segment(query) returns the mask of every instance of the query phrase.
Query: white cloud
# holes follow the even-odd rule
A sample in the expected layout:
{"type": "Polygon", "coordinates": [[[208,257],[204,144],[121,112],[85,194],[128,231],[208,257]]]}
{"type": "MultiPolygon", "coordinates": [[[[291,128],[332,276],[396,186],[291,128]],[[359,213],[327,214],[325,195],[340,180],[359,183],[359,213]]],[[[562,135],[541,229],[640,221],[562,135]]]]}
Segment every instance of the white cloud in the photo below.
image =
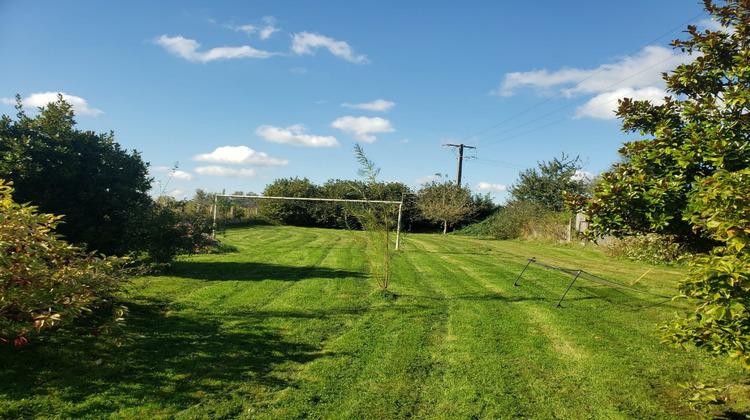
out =
{"type": "Polygon", "coordinates": [[[331,123],[331,127],[336,128],[349,133],[359,140],[364,142],[371,143],[377,140],[375,136],[370,135],[370,133],[381,133],[394,132],[395,130],[391,125],[390,121],[379,117],[370,118],[368,117],[360,117],[346,116],[337,119],[331,123]]]}
{"type": "Polygon", "coordinates": [[[670,71],[679,65],[693,59],[686,54],[676,53],[671,49],[658,46],[647,46],[638,55],[629,56],[613,64],[604,64],[596,68],[590,69],[565,68],[554,71],[542,70],[508,73],[497,89],[490,93],[501,96],[512,96],[525,87],[534,89],[536,93],[544,95],[561,94],[567,98],[589,95],[597,95],[584,106],[578,109],[575,117],[615,118],[613,112],[617,106],[616,99],[629,96],[638,99],[660,100],[667,95],[663,88],[662,73],[670,71]]]}
{"type": "Polygon", "coordinates": [[[283,166],[287,165],[289,161],[269,157],[265,152],[259,152],[245,146],[225,146],[216,148],[213,152],[205,154],[199,154],[190,159],[197,161],[236,165],[261,166],[266,167],[283,166]]]}
{"type": "Polygon", "coordinates": [[[432,174],[434,175],[429,175],[420,177],[413,180],[414,185],[415,184],[420,185],[430,182],[435,181],[437,181],[443,178],[441,176],[437,174],[432,174]]]}
{"type": "Polygon", "coordinates": [[[589,181],[594,179],[594,174],[590,172],[581,170],[577,170],[576,172],[571,179],[577,181],[589,181]]]}
{"type": "Polygon", "coordinates": [[[184,180],[192,180],[193,176],[190,173],[178,170],[174,170],[171,174],[175,179],[184,180]]]}
{"type": "Polygon", "coordinates": [[[197,41],[179,36],[171,37],[163,35],[154,41],[156,44],[160,45],[170,52],[190,61],[207,63],[211,61],[241,58],[267,58],[277,54],[256,49],[249,46],[231,47],[220,47],[201,52],[199,51],[200,45],[197,41]]]}
{"type": "Polygon", "coordinates": [[[266,140],[271,142],[301,146],[314,147],[331,147],[340,145],[334,136],[320,136],[305,134],[305,126],[298,124],[286,128],[282,128],[269,125],[262,125],[256,130],[256,134],[266,140]]]}
{"type": "Polygon", "coordinates": [[[276,32],[281,31],[275,26],[276,20],[272,16],[268,16],[263,18],[265,26],[259,26],[250,24],[246,25],[238,26],[228,26],[232,29],[236,31],[244,32],[249,35],[253,34],[258,33],[261,40],[265,40],[269,38],[276,32]]]}
{"type": "Polygon", "coordinates": [[[274,33],[279,31],[279,29],[275,27],[276,19],[270,16],[268,16],[263,19],[266,24],[262,29],[261,27],[259,34],[261,39],[264,40],[268,39],[274,33]]]}
{"type": "Polygon", "coordinates": [[[169,177],[180,180],[192,180],[193,178],[192,174],[164,166],[157,167],[150,167],[148,172],[152,174],[159,173],[166,173],[169,177]]]}
{"type": "Polygon", "coordinates": [[[387,112],[396,104],[390,101],[386,101],[382,99],[378,99],[374,101],[369,103],[354,104],[344,103],[340,106],[350,108],[361,109],[373,111],[387,112]]]}
{"type": "Polygon", "coordinates": [[[244,32],[249,35],[256,33],[258,31],[258,27],[257,26],[248,24],[249,25],[234,26],[230,26],[230,28],[235,30],[236,31],[244,32]]]}
{"type": "Polygon", "coordinates": [[[502,192],[507,191],[507,187],[506,185],[498,184],[494,184],[486,182],[479,182],[476,187],[477,190],[483,191],[498,192],[502,192]]]}
{"type": "Polygon", "coordinates": [[[202,175],[222,177],[239,178],[254,177],[256,172],[252,169],[238,169],[230,168],[219,166],[207,166],[203,167],[194,168],[196,172],[202,175]]]}
{"type": "Polygon", "coordinates": [[[178,200],[185,199],[189,198],[189,192],[188,192],[181,188],[176,188],[167,193],[167,195],[178,200]]]}
{"type": "Polygon", "coordinates": [[[590,117],[601,119],[616,119],[615,111],[618,105],[618,100],[624,98],[631,98],[635,100],[648,100],[655,104],[664,104],[664,99],[668,93],[662,89],[654,87],[648,87],[643,89],[623,88],[612,91],[602,93],[587,101],[585,105],[577,108],[574,118],[590,117]]]}
{"type": "Polygon", "coordinates": [[[588,94],[597,92],[607,89],[614,89],[617,85],[635,88],[642,88],[652,85],[661,81],[661,74],[672,69],[690,59],[687,54],[675,54],[672,49],[656,46],[648,46],[642,50],[639,55],[628,57],[614,64],[605,64],[593,69],[584,69],[566,68],[552,72],[542,70],[508,73],[498,89],[492,92],[502,96],[512,96],[519,88],[530,87],[540,92],[550,93],[556,88],[564,92],[566,96],[571,97],[580,94],[588,94]]]}
{"type": "MultiPolygon", "coordinates": [[[[56,102],[58,98],[58,94],[62,94],[64,100],[71,105],[75,114],[78,115],[97,116],[104,113],[104,112],[98,109],[89,107],[87,101],[80,97],[59,92],[45,92],[41,93],[34,93],[25,98],[22,98],[21,102],[24,107],[45,107],[50,103],[56,102]]],[[[15,105],[16,102],[15,98],[0,98],[0,102],[11,105],[15,105]]]]}
{"type": "Polygon", "coordinates": [[[364,63],[368,62],[366,56],[362,55],[355,55],[353,49],[345,41],[336,41],[335,39],[314,33],[302,32],[294,35],[293,38],[292,50],[299,55],[305,54],[314,55],[315,50],[320,47],[326,48],[332,54],[351,62],[358,63],[364,63]]]}

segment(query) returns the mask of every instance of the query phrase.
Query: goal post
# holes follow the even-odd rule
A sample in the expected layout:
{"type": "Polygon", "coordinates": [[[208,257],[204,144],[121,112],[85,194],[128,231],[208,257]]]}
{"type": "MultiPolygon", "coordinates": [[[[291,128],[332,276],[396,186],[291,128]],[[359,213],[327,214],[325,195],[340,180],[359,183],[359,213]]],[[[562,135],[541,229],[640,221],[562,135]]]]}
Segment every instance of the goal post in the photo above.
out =
{"type": "Polygon", "coordinates": [[[401,225],[403,204],[403,197],[401,201],[373,200],[342,199],[328,198],[287,197],[259,196],[255,195],[251,196],[227,194],[214,194],[214,201],[212,215],[213,219],[212,232],[212,237],[215,237],[217,226],[217,217],[218,201],[219,197],[230,198],[261,199],[269,200],[302,201],[334,202],[353,203],[393,204],[398,206],[398,216],[396,230],[396,235],[395,250],[399,250],[401,225]]]}

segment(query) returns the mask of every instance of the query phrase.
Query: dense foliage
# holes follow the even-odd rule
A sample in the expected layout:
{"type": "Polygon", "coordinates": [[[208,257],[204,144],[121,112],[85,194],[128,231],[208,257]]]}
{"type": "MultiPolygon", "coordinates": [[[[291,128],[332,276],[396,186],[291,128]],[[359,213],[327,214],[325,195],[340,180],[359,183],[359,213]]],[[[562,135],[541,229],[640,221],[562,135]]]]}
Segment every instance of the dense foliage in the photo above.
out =
{"type": "Polygon", "coordinates": [[[622,258],[637,261],[647,262],[653,264],[670,264],[678,262],[682,258],[688,256],[682,245],[674,235],[662,235],[661,234],[650,234],[628,236],[620,239],[614,238],[604,243],[600,243],[607,254],[617,258],[622,258]]]}
{"type": "Polygon", "coordinates": [[[475,228],[462,229],[463,234],[491,236],[497,239],[531,239],[545,241],[568,241],[570,214],[564,206],[566,192],[581,195],[587,193],[590,187],[590,181],[581,175],[582,165],[579,157],[571,158],[564,153],[558,158],[553,158],[552,162],[538,162],[538,168],[529,168],[519,173],[519,181],[510,188],[512,199],[483,218],[475,228]]]}
{"type": "Polygon", "coordinates": [[[716,248],[706,255],[699,255],[691,263],[690,275],[680,284],[681,296],[697,303],[696,309],[686,317],[679,317],[664,326],[665,340],[676,344],[691,343],[717,354],[727,354],[739,360],[746,369],[750,369],[750,168],[735,172],[721,171],[708,178],[702,180],[688,203],[688,220],[698,229],[724,245],[716,248]]]}
{"type": "Polygon", "coordinates": [[[148,194],[151,184],[147,165],[136,151],[128,152],[115,142],[113,133],[101,134],[78,130],[71,105],[59,95],[57,101],[40,108],[38,115],[32,118],[25,113],[19,98],[17,120],[4,115],[0,124],[0,175],[14,183],[15,199],[19,202],[30,202],[42,211],[65,217],[56,230],[70,243],[109,255],[139,255],[150,261],[161,263],[168,262],[179,253],[192,252],[205,246],[210,226],[186,218],[168,203],[156,203],[148,194]]]}
{"type": "Polygon", "coordinates": [[[551,162],[538,162],[538,169],[530,168],[520,172],[518,183],[514,184],[509,190],[514,201],[528,202],[540,208],[555,212],[565,211],[566,207],[563,193],[581,195],[587,190],[586,180],[580,176],[582,165],[579,157],[572,158],[563,153],[559,159],[555,157],[551,162]]]}
{"type": "Polygon", "coordinates": [[[115,257],[100,257],[77,248],[60,239],[55,233],[61,216],[39,213],[35,207],[17,204],[12,197],[13,189],[0,179],[0,343],[13,341],[16,346],[25,345],[31,335],[64,324],[81,317],[95,318],[102,321],[93,325],[93,335],[106,332],[108,337],[117,339],[120,324],[126,308],[118,303],[118,295],[125,274],[121,267],[124,261],[115,257]]]}
{"type": "MultiPolygon", "coordinates": [[[[259,203],[259,214],[270,221],[279,224],[299,226],[315,226],[315,217],[314,210],[315,204],[302,201],[287,201],[265,200],[259,203]]],[[[301,179],[297,177],[293,178],[278,179],[266,186],[262,195],[273,197],[290,197],[313,198],[320,196],[319,187],[315,185],[306,178],[301,179]]]]}
{"type": "Polygon", "coordinates": [[[59,96],[57,101],[42,108],[37,116],[32,118],[27,115],[18,100],[18,120],[3,116],[0,126],[0,175],[14,183],[15,199],[19,202],[30,202],[42,211],[65,216],[64,222],[57,230],[71,243],[86,245],[89,249],[108,254],[122,255],[140,248],[144,242],[131,240],[127,233],[137,224],[136,219],[149,212],[153,202],[147,193],[150,188],[147,166],[137,152],[128,153],[115,142],[113,133],[101,134],[76,129],[72,107],[59,96]]]}

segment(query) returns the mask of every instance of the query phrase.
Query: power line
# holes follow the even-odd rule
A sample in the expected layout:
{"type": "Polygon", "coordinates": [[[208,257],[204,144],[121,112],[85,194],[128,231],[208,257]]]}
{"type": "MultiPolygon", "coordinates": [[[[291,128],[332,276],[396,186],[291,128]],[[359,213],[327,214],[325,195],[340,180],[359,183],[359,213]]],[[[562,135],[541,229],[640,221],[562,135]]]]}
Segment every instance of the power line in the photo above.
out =
{"type": "MultiPolygon", "coordinates": [[[[657,66],[674,58],[679,56],[681,54],[673,54],[665,59],[646,68],[599,90],[576,100],[552,111],[502,132],[491,135],[475,141],[474,144],[478,145],[491,138],[506,134],[524,126],[525,126],[575,105],[598,95],[612,88],[657,66]]],[[[613,102],[619,98],[615,98],[611,100],[595,106],[589,107],[583,110],[591,110],[612,102],[613,102]]],[[[658,81],[645,86],[643,87],[650,87],[662,82],[658,81]]],[[[493,144],[498,142],[492,142],[487,144],[493,144]]]]}
{"type": "MultiPolygon", "coordinates": [[[[502,121],[487,128],[465,137],[462,141],[469,141],[471,138],[487,132],[511,121],[572,90],[591,78],[605,71],[610,70],[614,66],[660,40],[675,31],[682,28],[687,24],[704,15],[707,12],[703,12],[684,22],[648,43],[643,45],[634,51],[624,56],[614,63],[608,66],[603,67],[579,81],[571,87],[565,89],[552,96],[541,101],[502,121]]],[[[628,79],[623,79],[617,83],[620,83],[628,79]]],[[[476,141],[474,144],[478,144],[476,141]]]]}

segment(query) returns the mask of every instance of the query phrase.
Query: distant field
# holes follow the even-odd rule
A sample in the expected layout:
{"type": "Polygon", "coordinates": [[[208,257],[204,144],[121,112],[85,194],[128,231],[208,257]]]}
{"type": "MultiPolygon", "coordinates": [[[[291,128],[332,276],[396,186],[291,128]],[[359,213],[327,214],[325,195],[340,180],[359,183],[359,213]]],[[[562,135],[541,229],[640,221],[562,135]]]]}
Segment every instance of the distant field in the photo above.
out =
{"type": "Polygon", "coordinates": [[[282,227],[247,227],[229,230],[224,241],[237,247],[239,252],[186,258],[175,264],[173,275],[135,279],[128,323],[135,338],[131,344],[117,349],[100,348],[87,337],[67,346],[64,331],[23,349],[0,347],[0,418],[284,418],[615,418],[699,418],[686,402],[681,382],[710,382],[728,390],[729,402],[719,408],[729,417],[750,412],[747,378],[737,366],[696,351],[684,351],[660,345],[654,324],[673,315],[679,306],[653,296],[603,287],[586,281],[577,282],[563,302],[564,309],[553,306],[573,277],[533,265],[524,274],[519,288],[512,285],[530,257],[565,268],[580,268],[606,279],[661,295],[673,295],[683,268],[656,267],[610,259],[591,248],[434,235],[408,235],[396,260],[391,289],[395,297],[382,297],[368,274],[360,232],[282,227]]]}

